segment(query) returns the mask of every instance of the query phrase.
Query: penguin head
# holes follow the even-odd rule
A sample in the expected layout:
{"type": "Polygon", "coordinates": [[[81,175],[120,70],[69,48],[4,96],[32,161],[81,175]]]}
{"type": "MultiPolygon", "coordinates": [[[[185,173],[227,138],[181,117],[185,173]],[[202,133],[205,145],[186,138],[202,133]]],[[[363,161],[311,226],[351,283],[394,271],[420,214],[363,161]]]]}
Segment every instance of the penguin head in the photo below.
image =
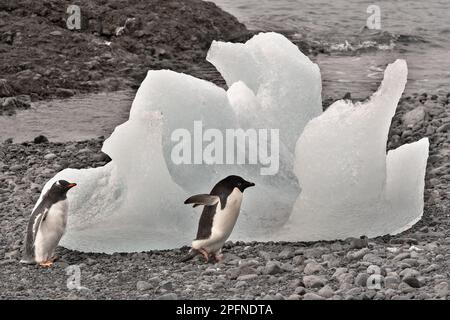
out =
{"type": "Polygon", "coordinates": [[[227,186],[231,189],[238,188],[243,193],[245,189],[249,187],[255,186],[255,184],[246,180],[239,176],[234,175],[230,175],[221,181],[220,183],[227,186]]]}
{"type": "Polygon", "coordinates": [[[51,193],[55,195],[58,195],[63,196],[72,188],[76,186],[76,183],[69,183],[68,181],[64,180],[57,180],[52,186],[50,190],[51,193]]]}

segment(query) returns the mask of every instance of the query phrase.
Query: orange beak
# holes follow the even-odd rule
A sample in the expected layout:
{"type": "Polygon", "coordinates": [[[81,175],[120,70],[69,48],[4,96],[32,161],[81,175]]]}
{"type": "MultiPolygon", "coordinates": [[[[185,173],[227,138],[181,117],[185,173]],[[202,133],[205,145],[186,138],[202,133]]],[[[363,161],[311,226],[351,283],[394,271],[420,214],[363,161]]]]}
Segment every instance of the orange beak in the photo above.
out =
{"type": "Polygon", "coordinates": [[[76,186],[78,185],[75,183],[71,183],[67,186],[70,188],[72,188],[76,186]]]}

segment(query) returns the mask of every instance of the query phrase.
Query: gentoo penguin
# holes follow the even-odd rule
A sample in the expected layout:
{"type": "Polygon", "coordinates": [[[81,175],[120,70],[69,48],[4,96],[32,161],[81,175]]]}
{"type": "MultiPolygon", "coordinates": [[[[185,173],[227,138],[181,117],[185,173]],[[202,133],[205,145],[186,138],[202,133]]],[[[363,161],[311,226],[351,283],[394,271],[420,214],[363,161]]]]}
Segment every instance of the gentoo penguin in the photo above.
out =
{"type": "Polygon", "coordinates": [[[55,182],[43,197],[41,201],[31,215],[28,225],[25,239],[24,252],[21,262],[30,264],[35,263],[45,267],[50,267],[55,259],[54,255],[54,251],[64,233],[66,228],[68,209],[68,203],[66,193],[77,184],[71,183],[64,180],[60,180],[55,182]]]}
{"type": "Polygon", "coordinates": [[[224,244],[230,235],[238,218],[244,190],[249,187],[255,186],[255,184],[247,181],[238,176],[232,175],[220,181],[215,185],[209,194],[201,194],[192,196],[183,203],[188,204],[194,204],[194,206],[203,205],[204,207],[198,226],[197,238],[192,243],[192,248],[187,256],[179,261],[184,262],[191,259],[198,254],[202,254],[208,263],[210,255],[217,261],[222,260],[221,250],[224,244]]]}

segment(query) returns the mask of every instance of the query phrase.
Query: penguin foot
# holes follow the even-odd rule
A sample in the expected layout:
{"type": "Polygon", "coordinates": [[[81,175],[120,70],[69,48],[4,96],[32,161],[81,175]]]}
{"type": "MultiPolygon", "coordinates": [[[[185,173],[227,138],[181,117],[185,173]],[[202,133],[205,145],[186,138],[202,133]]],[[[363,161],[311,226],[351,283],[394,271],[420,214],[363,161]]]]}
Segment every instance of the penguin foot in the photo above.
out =
{"type": "Polygon", "coordinates": [[[223,254],[215,254],[214,257],[215,261],[217,262],[221,262],[225,259],[224,258],[223,254]]]}
{"type": "Polygon", "coordinates": [[[205,259],[205,260],[208,264],[209,260],[209,254],[205,249],[201,248],[198,251],[202,254],[205,259]]]}
{"type": "Polygon", "coordinates": [[[50,259],[51,260],[44,261],[39,263],[40,266],[43,267],[51,267],[53,265],[53,261],[50,259]]]}

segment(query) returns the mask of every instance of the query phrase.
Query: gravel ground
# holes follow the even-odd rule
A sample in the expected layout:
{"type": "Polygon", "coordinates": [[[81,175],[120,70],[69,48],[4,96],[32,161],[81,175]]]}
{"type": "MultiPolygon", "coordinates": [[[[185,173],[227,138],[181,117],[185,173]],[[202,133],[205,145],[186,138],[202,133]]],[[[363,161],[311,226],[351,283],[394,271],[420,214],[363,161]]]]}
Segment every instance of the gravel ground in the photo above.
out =
{"type": "Polygon", "coordinates": [[[449,297],[450,253],[450,190],[448,186],[450,179],[450,120],[449,93],[440,92],[436,94],[416,94],[402,98],[393,122],[389,136],[388,149],[428,136],[430,140],[430,153],[426,177],[424,218],[410,230],[395,236],[386,236],[368,240],[348,239],[344,241],[304,243],[227,243],[225,249],[225,261],[218,264],[208,264],[197,258],[186,263],[176,263],[177,259],[187,251],[187,247],[173,250],[111,255],[82,253],[59,248],[60,260],[50,269],[18,264],[23,236],[30,212],[45,182],[57,172],[65,167],[84,168],[104,165],[110,159],[100,152],[103,137],[94,140],[62,144],[50,142],[13,144],[9,140],[0,145],[0,299],[261,299],[444,299],[449,297]],[[81,289],[68,289],[68,266],[79,266],[81,273],[81,289]],[[380,272],[380,288],[367,288],[367,280],[373,271],[380,272]]]}

